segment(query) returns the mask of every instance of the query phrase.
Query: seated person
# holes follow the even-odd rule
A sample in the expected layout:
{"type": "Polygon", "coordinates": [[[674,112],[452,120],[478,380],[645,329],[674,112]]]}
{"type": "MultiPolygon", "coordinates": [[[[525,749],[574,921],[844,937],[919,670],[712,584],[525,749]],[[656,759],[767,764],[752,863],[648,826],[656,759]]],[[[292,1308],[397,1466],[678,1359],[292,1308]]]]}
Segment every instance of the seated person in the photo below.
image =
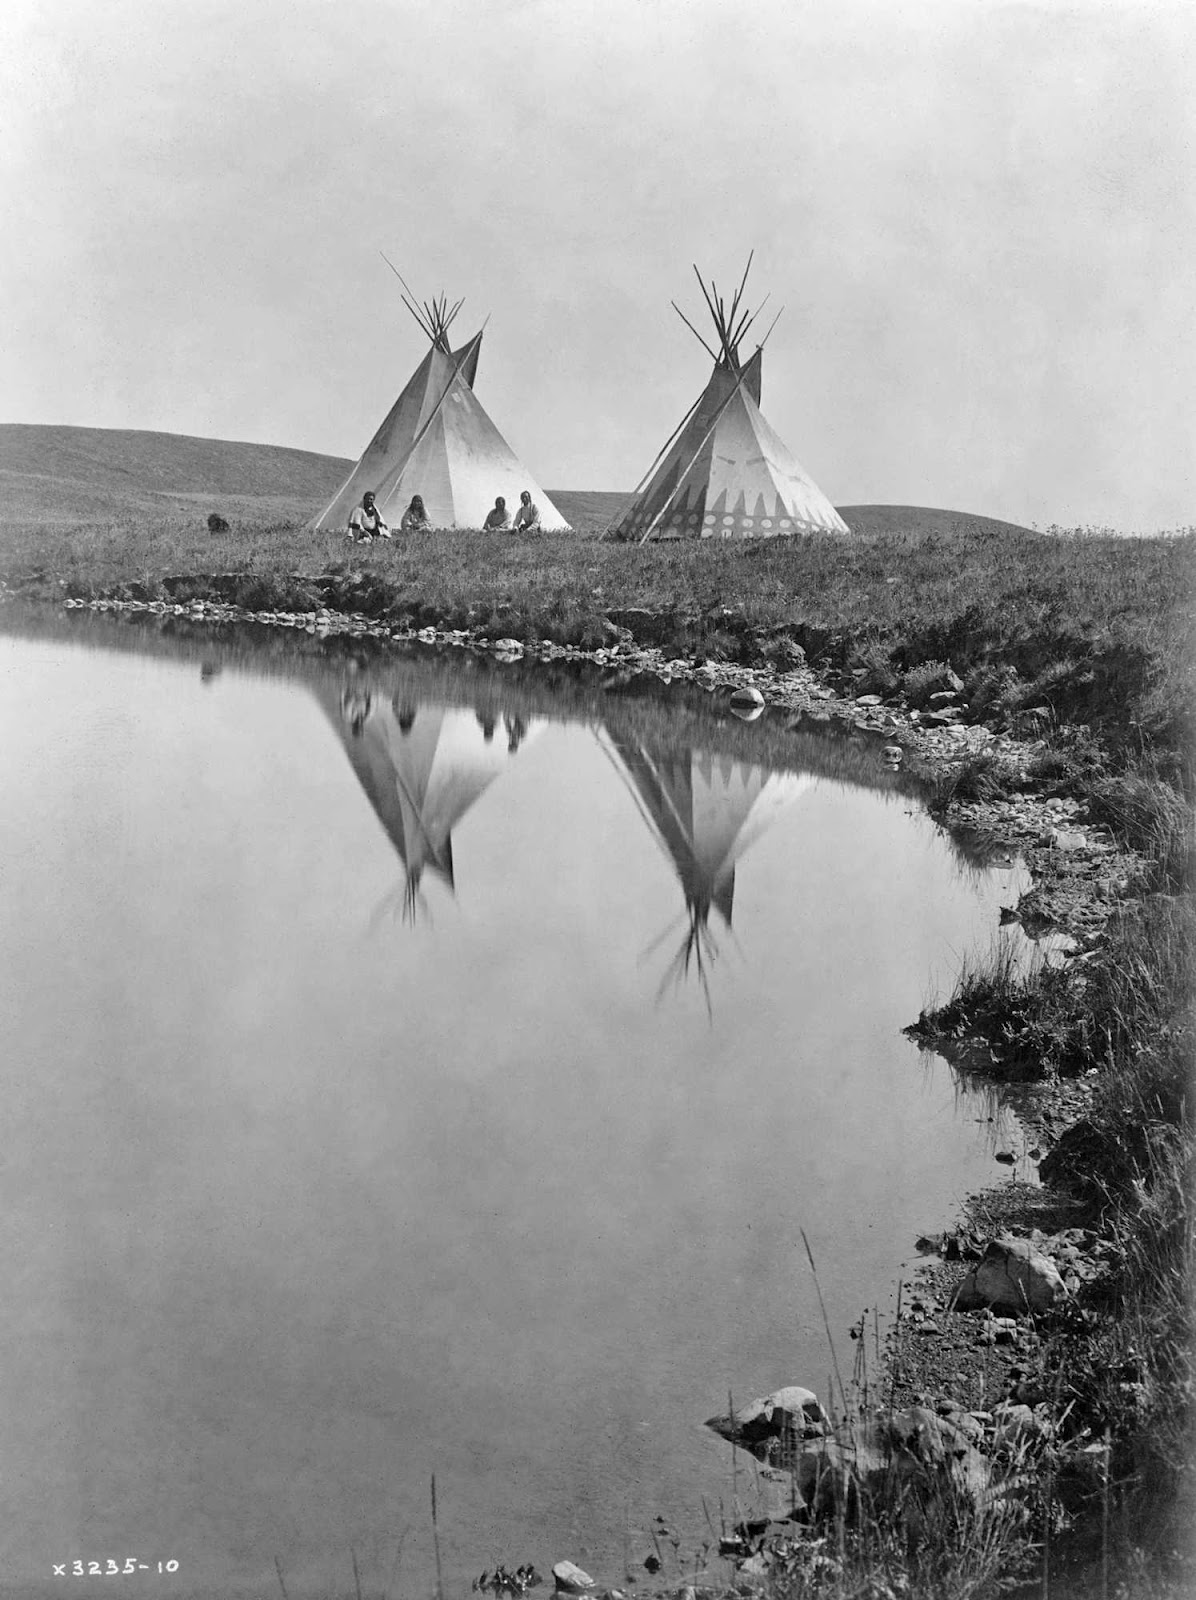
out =
{"type": "Polygon", "coordinates": [[[514,527],[516,531],[538,531],[540,527],[540,513],[529,492],[525,489],[520,496],[520,506],[515,516],[514,527]]]}
{"type": "Polygon", "coordinates": [[[421,496],[414,495],[400,522],[400,532],[407,533],[427,531],[430,527],[430,522],[421,496]]]}
{"type": "Polygon", "coordinates": [[[483,531],[492,531],[510,529],[510,518],[506,508],[505,498],[499,495],[496,499],[495,505],[486,518],[483,527],[483,531]]]}
{"type": "Polygon", "coordinates": [[[370,543],[375,538],[383,538],[390,539],[391,535],[387,524],[375,505],[375,496],[373,491],[366,491],[363,495],[361,506],[354,507],[349,519],[348,536],[358,542],[370,543]]]}

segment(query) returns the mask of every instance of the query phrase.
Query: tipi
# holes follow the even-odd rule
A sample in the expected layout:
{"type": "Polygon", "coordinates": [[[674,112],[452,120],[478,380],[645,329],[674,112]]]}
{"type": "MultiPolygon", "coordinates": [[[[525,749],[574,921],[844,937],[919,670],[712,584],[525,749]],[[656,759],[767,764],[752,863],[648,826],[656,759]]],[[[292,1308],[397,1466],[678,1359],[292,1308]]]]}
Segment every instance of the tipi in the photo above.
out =
{"type": "Polygon", "coordinates": [[[716,362],[705,389],[653,464],[633,499],[612,528],[614,537],[642,542],[657,537],[766,538],[815,531],[849,533],[847,525],[760,412],[762,342],[746,362],[740,362],[740,344],[762,306],[752,314],[742,307],[742,299],[752,256],[728,311],[712,280],[709,290],[694,267],[715,327],[719,348],[714,350],[673,303],[679,314],[716,362]]]}
{"type": "Polygon", "coordinates": [[[334,691],[318,695],[341,740],[356,775],[404,867],[404,905],[413,912],[424,872],[433,873],[452,891],[455,887],[451,833],[456,825],[538,729],[517,718],[482,715],[472,709],[422,703],[406,704],[398,694],[387,700],[364,686],[347,688],[338,699],[334,691]]]}
{"type": "Polygon", "coordinates": [[[421,310],[404,294],[403,301],[430,341],[430,348],[393,405],[343,486],[309,526],[314,530],[343,530],[365,491],[373,490],[379,510],[390,524],[397,524],[413,495],[421,495],[432,527],[480,528],[500,495],[513,513],[522,490],[528,490],[539,509],[544,530],[565,530],[569,525],[519,461],[473,393],[483,331],[456,350],[449,348],[448,331],[463,302],[448,307],[446,296],[422,304],[421,310]]]}
{"type": "Polygon", "coordinates": [[[814,781],[808,776],[780,772],[680,745],[651,747],[639,741],[616,737],[608,728],[599,733],[600,742],[624,778],[636,806],[680,880],[685,898],[686,926],[679,952],[670,971],[678,979],[694,966],[704,987],[707,965],[718,952],[709,928],[710,910],[716,910],[726,927],[731,928],[736,865],[747,849],[814,781]]]}

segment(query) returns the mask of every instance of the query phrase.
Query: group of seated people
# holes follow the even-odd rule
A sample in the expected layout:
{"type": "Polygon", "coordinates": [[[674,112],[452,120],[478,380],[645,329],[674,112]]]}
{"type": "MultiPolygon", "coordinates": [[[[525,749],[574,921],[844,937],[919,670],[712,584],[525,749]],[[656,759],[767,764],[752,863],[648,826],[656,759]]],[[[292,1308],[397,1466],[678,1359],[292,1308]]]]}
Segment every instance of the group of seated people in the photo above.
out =
{"type": "MultiPolygon", "coordinates": [[[[483,525],[483,531],[506,530],[520,532],[540,531],[540,512],[527,489],[521,492],[519,508],[512,519],[503,496],[497,498],[483,525]]],[[[376,539],[391,539],[391,530],[377,506],[374,491],[365,491],[360,505],[354,507],[349,519],[348,536],[352,541],[369,544],[376,539]]],[[[422,499],[417,493],[412,499],[399,524],[399,531],[404,534],[428,531],[432,527],[422,499]]]]}

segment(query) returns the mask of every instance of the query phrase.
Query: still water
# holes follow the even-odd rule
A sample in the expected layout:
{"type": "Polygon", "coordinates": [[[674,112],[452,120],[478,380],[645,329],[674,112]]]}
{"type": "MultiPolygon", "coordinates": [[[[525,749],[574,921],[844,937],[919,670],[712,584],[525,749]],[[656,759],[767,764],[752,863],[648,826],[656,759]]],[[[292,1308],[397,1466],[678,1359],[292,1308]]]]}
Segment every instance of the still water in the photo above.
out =
{"type": "Polygon", "coordinates": [[[353,660],[255,667],[245,648],[224,663],[111,651],[90,640],[1,637],[0,1073],[3,1077],[0,1590],[277,1593],[276,1556],[291,1595],[352,1593],[351,1549],[367,1590],[386,1585],[405,1529],[395,1593],[428,1593],[433,1577],[428,1480],[436,1472],[444,1578],[452,1593],[494,1562],[577,1560],[608,1582],[651,1550],[646,1526],[659,1512],[690,1554],[709,1533],[701,1507],[732,1496],[730,1452],[700,1425],[726,1403],[796,1381],[826,1393],[830,1358],[800,1229],[810,1238],[841,1364],[851,1366],[847,1328],[867,1306],[888,1310],[914,1238],[993,1172],[991,1108],[899,1033],[968,954],[988,949],[1018,872],[970,867],[900,790],[774,765],[737,725],[733,747],[694,721],[557,711],[545,695],[476,704],[467,681],[353,660]],[[53,1566],[132,1559],[148,1576],[64,1580],[53,1566]]]}

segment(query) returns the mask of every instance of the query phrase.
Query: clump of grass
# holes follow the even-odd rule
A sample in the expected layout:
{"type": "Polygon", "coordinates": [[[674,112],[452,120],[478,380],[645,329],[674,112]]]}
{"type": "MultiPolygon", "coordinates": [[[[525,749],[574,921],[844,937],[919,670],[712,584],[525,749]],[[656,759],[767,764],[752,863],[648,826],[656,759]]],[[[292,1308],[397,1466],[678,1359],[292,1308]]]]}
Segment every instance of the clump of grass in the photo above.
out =
{"type": "Polygon", "coordinates": [[[1019,1081],[1074,1075],[1088,1064],[1081,1016],[1077,1014],[1077,980],[1067,968],[1039,963],[1028,967],[1010,940],[1000,940],[984,958],[963,962],[952,994],[943,1005],[924,1012],[906,1032],[926,1045],[947,1049],[960,1063],[978,1066],[999,1079],[1019,1081]]]}
{"type": "Polygon", "coordinates": [[[1010,711],[1020,704],[1024,686],[1015,667],[1006,662],[988,661],[970,669],[965,678],[965,694],[974,718],[993,717],[1007,717],[1010,711]]]}
{"type": "Polygon", "coordinates": [[[893,666],[888,648],[878,639],[866,639],[856,647],[849,659],[849,664],[856,681],[856,686],[861,692],[878,694],[885,696],[895,693],[901,681],[899,673],[893,666]]]}
{"type": "Polygon", "coordinates": [[[1026,776],[1031,785],[1046,792],[1073,791],[1087,796],[1093,783],[1099,780],[1108,770],[1108,758],[1105,749],[1086,726],[1055,726],[1052,718],[1049,742],[1032,754],[1026,762],[1026,776]]]}
{"type": "Polygon", "coordinates": [[[1130,772],[1104,778],[1093,784],[1087,792],[1091,816],[1108,824],[1118,840],[1151,862],[1150,886],[1172,892],[1191,891],[1196,885],[1191,808],[1170,784],[1141,773],[1130,772]]]}
{"type": "Polygon", "coordinates": [[[952,678],[956,676],[948,663],[932,659],[913,667],[905,673],[901,680],[901,688],[908,704],[912,707],[922,709],[929,705],[932,694],[950,687],[952,678]]]}
{"type": "Polygon", "coordinates": [[[929,809],[934,813],[942,813],[953,803],[980,802],[990,801],[1008,795],[1020,783],[1020,773],[1009,761],[992,752],[981,751],[966,757],[946,770],[936,771],[930,779],[929,809]]]}

